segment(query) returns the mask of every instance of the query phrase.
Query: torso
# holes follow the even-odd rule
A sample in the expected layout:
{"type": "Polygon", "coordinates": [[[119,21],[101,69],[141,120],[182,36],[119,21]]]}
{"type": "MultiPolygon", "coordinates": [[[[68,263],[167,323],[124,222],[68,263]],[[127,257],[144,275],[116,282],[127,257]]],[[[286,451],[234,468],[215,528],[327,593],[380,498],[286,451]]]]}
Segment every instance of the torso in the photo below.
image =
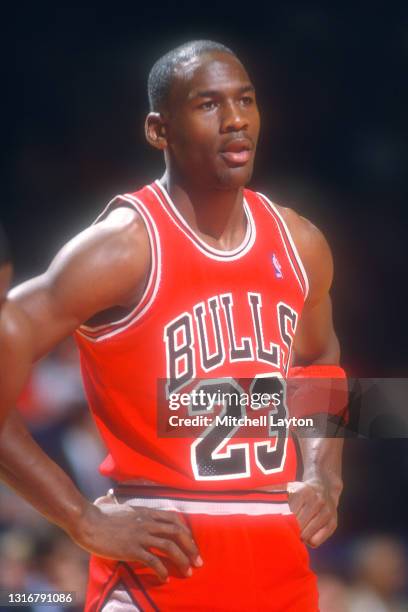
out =
{"type": "MultiPolygon", "coordinates": [[[[118,197],[109,207],[130,206],[135,208],[145,223],[151,246],[151,271],[138,307],[114,323],[82,326],[77,333],[85,385],[90,405],[110,453],[102,467],[102,472],[121,482],[141,478],[168,486],[189,489],[251,489],[294,480],[297,463],[293,441],[282,429],[278,438],[268,426],[259,426],[254,440],[251,429],[233,428],[227,424],[213,431],[205,425],[194,429],[194,435],[179,437],[182,430],[175,428],[169,433],[167,426],[169,417],[191,417],[224,413],[232,417],[257,416],[250,406],[224,406],[205,411],[203,406],[182,407],[176,411],[169,410],[169,395],[197,391],[247,394],[284,392],[284,380],[290,363],[293,339],[307,292],[307,279],[293,243],[278,210],[264,198],[248,190],[244,192],[247,230],[242,243],[232,251],[222,251],[210,246],[190,229],[158,182],[137,192],[118,197]]],[[[287,416],[282,401],[275,416],[287,416]]],[[[270,407],[261,414],[272,413],[270,407]]]]}

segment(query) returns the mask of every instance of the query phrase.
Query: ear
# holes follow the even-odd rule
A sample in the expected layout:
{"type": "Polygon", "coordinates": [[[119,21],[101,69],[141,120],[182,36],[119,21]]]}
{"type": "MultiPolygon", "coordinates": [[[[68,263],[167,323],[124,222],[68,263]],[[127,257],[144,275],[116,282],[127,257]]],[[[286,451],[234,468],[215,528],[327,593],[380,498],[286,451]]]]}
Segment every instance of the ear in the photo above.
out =
{"type": "Polygon", "coordinates": [[[150,145],[160,150],[164,150],[167,146],[167,133],[166,124],[163,117],[160,113],[155,112],[151,112],[146,116],[145,127],[145,134],[146,138],[150,145]]]}

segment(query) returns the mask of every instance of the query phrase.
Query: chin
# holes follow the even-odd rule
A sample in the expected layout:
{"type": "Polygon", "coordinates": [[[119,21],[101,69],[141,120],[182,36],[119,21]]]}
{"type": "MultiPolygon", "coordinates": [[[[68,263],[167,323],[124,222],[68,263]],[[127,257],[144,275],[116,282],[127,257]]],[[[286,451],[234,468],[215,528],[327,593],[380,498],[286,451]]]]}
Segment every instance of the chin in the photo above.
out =
{"type": "Polygon", "coordinates": [[[217,177],[218,179],[218,189],[237,189],[245,187],[249,182],[252,178],[253,170],[252,166],[249,168],[245,166],[244,167],[230,168],[225,171],[217,177]]]}

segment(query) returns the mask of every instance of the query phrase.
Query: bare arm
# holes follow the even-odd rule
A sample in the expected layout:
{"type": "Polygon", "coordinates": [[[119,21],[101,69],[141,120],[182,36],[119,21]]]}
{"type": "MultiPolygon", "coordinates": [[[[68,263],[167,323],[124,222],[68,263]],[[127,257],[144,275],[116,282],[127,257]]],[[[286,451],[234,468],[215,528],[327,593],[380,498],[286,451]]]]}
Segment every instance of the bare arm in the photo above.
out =
{"type": "MultiPolygon", "coordinates": [[[[296,333],[294,348],[296,365],[339,365],[340,355],[339,343],[333,326],[331,300],[329,293],[333,276],[333,264],[330,249],[322,233],[308,221],[287,209],[283,210],[308,276],[310,289],[296,333]]],[[[303,483],[292,483],[290,490],[290,504],[300,523],[303,539],[312,546],[318,546],[332,534],[337,525],[337,507],[342,489],[342,480],[341,475],[343,438],[313,438],[300,436],[299,440],[304,466],[303,483]]]]}
{"type": "Polygon", "coordinates": [[[6,417],[0,436],[0,477],[50,520],[60,526],[82,547],[99,555],[115,559],[136,560],[151,566],[162,579],[166,578],[167,570],[158,557],[148,550],[152,546],[161,549],[187,574],[198,553],[189,531],[179,518],[172,514],[109,504],[95,506],[86,500],[68,477],[40,448],[32,439],[18,415],[10,410],[15,403],[32,362],[46,353],[83,323],[97,313],[118,305],[125,306],[135,303],[143,290],[150,265],[150,251],[146,229],[134,211],[124,209],[115,211],[104,221],[84,231],[61,250],[45,274],[25,283],[13,290],[1,313],[0,337],[9,348],[0,355],[0,413],[6,417]]]}
{"type": "Polygon", "coordinates": [[[9,299],[19,307],[21,314],[25,319],[25,335],[27,339],[30,357],[32,362],[47,353],[63,339],[72,334],[80,324],[85,322],[97,313],[115,306],[127,306],[136,302],[143,288],[150,265],[150,251],[147,234],[142,221],[135,212],[129,209],[119,209],[114,211],[103,221],[85,230],[64,246],[54,259],[45,273],[22,284],[10,292],[9,299]]]}
{"type": "Polygon", "coordinates": [[[31,366],[29,332],[25,316],[16,305],[6,301],[3,305],[0,312],[0,345],[1,349],[0,356],[0,429],[7,412],[14,406],[23,386],[27,379],[31,366]]]}

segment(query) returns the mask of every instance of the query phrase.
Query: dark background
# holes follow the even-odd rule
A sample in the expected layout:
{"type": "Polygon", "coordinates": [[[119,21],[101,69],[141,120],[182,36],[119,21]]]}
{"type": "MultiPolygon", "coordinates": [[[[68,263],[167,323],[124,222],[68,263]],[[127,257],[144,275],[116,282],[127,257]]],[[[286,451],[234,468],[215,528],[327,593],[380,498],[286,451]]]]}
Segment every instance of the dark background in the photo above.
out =
{"type": "MultiPolygon", "coordinates": [[[[408,6],[401,3],[285,2],[210,3],[200,1],[134,4],[129,8],[102,4],[74,9],[69,4],[21,3],[3,19],[3,121],[1,217],[11,241],[18,282],[41,271],[62,243],[91,222],[114,193],[137,189],[163,172],[161,156],[144,142],[143,123],[147,108],[146,81],[150,66],[162,53],[191,38],[212,38],[232,47],[248,68],[258,91],[263,127],[253,184],[277,202],[294,208],[323,229],[333,250],[335,263],[333,294],[335,322],[342,346],[344,366],[355,376],[407,376],[406,253],[408,144],[406,138],[408,98],[408,6]]],[[[340,536],[351,536],[364,530],[393,528],[407,534],[405,513],[408,485],[408,449],[405,439],[372,442],[349,442],[345,461],[346,487],[340,520],[340,536]]]]}
{"type": "Polygon", "coordinates": [[[116,9],[102,3],[74,10],[68,4],[22,3],[3,20],[3,39],[6,76],[3,85],[5,135],[1,152],[5,175],[2,181],[2,218],[11,239],[18,281],[42,270],[60,245],[88,223],[115,193],[135,189],[162,173],[161,157],[144,142],[143,123],[147,109],[146,80],[149,69],[157,57],[179,43],[198,37],[213,38],[231,46],[246,64],[257,88],[264,123],[253,183],[278,202],[291,206],[315,222],[326,233],[335,255],[336,275],[333,291],[336,325],[342,342],[344,361],[356,375],[403,375],[406,364],[407,319],[404,315],[408,144],[405,135],[407,125],[408,7],[390,3],[380,9],[369,3],[346,5],[340,2],[221,3],[193,2],[149,3],[116,9]]]}

